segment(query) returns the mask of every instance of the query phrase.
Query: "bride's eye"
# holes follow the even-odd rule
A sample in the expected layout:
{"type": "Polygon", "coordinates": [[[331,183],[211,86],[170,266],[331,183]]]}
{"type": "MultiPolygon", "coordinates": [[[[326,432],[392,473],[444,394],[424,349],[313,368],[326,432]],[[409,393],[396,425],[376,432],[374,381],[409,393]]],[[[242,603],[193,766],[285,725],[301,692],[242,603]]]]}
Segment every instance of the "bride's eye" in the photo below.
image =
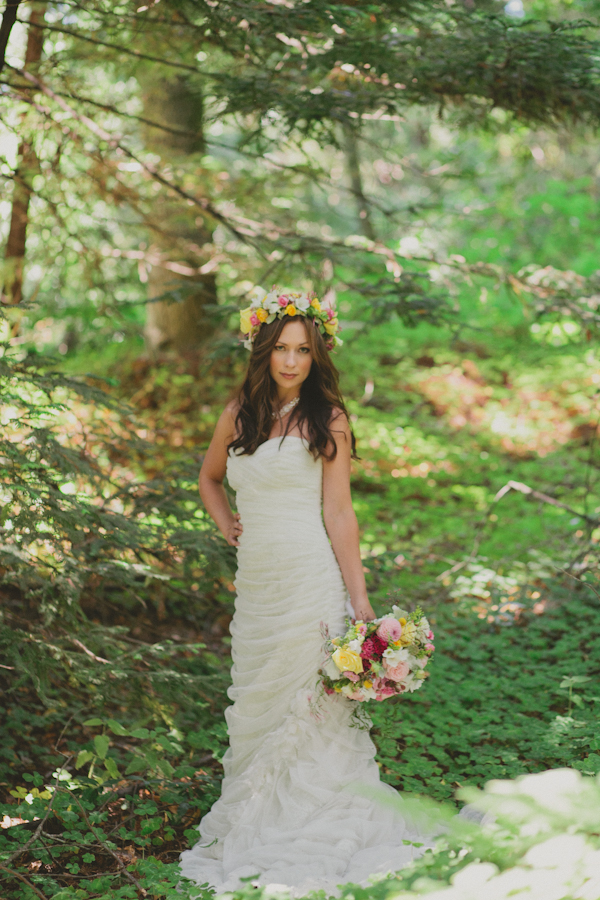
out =
{"type": "Polygon", "coordinates": [[[308,353],[310,352],[310,348],[306,347],[301,347],[300,350],[301,353],[308,353]]]}

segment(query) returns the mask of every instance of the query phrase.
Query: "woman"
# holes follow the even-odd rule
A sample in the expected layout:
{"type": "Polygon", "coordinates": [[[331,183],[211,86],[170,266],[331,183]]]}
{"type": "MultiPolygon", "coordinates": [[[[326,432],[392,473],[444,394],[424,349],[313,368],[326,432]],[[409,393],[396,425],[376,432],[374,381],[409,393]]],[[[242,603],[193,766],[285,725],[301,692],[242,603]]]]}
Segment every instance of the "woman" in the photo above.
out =
{"type": "Polygon", "coordinates": [[[317,689],[317,674],[322,658],[322,622],[335,634],[342,633],[346,614],[362,620],[373,620],[360,557],[358,527],[350,496],[350,464],[355,442],[338,385],[338,376],[328,351],[338,343],[336,313],[305,294],[282,294],[256,289],[250,309],[242,311],[242,329],[252,350],[247,374],[237,401],[228,405],[220,418],[201,470],[199,485],[203,503],[228,543],[238,548],[237,597],[232,626],[232,706],[225,711],[231,744],[223,760],[225,774],[220,798],[200,824],[201,841],[181,856],[182,873],[200,884],[208,883],[220,892],[240,887],[240,877],[257,876],[261,884],[286,884],[301,892],[364,879],[376,871],[397,870],[416,854],[403,840],[413,840],[397,810],[398,796],[390,786],[380,784],[374,746],[368,734],[351,720],[354,703],[341,695],[327,696],[317,689]],[[223,485],[225,474],[236,493],[238,513],[231,511],[223,485]],[[374,802],[374,792],[396,799],[395,809],[374,802]]]}

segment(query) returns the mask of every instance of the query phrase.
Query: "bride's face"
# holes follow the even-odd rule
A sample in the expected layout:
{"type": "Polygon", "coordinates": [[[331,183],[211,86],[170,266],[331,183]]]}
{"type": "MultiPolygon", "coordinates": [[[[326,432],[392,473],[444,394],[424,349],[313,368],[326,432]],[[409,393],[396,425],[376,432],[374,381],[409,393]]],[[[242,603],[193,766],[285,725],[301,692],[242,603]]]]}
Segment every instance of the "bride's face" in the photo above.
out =
{"type": "Polygon", "coordinates": [[[286,390],[293,388],[299,388],[310,372],[312,361],[312,355],[304,324],[300,319],[293,319],[284,325],[278,341],[271,352],[270,367],[270,373],[277,386],[286,390]]]}

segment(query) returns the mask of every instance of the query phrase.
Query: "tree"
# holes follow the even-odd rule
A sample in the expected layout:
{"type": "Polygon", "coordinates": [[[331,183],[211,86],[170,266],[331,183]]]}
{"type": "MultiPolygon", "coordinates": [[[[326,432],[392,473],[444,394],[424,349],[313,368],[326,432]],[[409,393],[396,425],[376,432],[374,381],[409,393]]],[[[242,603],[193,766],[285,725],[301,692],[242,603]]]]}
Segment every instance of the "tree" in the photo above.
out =
{"type": "MultiPolygon", "coordinates": [[[[59,158],[45,159],[46,209],[60,221],[64,208],[51,209],[52,182],[68,185],[82,207],[96,195],[127,234],[117,242],[101,221],[93,227],[112,248],[107,257],[138,262],[151,298],[162,297],[148,317],[152,344],[197,345],[208,326],[197,314],[204,303],[214,304],[214,272],[226,276],[233,266],[222,262],[227,233],[236,245],[237,260],[251,277],[289,277],[293,271],[316,271],[324,256],[342,261],[352,252],[353,265],[375,277],[382,307],[410,317],[434,314],[439,305],[416,266],[398,263],[377,223],[377,213],[360,179],[360,142],[376,137],[380,120],[395,120],[414,106],[437,107],[440,115],[503,128],[501,119],[548,125],[569,121],[597,123],[600,113],[598,52],[588,23],[508,20],[492,2],[476,10],[441,3],[344,3],[321,0],[300,4],[246,3],[239,0],[165,2],[133,10],[129,3],[111,4],[98,0],[84,8],[74,6],[68,20],[50,3],[45,27],[51,47],[48,64],[41,66],[37,80],[26,77],[25,69],[12,71],[9,90],[14,102],[28,104],[60,150],[59,158]],[[350,185],[361,212],[354,231],[365,235],[360,254],[344,245],[344,235],[325,241],[290,228],[284,212],[280,217],[270,204],[269,186],[225,173],[228,185],[200,165],[205,132],[221,122],[229,131],[224,151],[244,154],[273,171],[272,152],[283,146],[299,148],[306,137],[347,148],[350,185]],[[109,96],[108,85],[129,83],[134,78],[127,100],[145,103],[142,116],[109,96]],[[101,72],[107,88],[99,91],[91,72],[101,72]],[[36,89],[44,92],[44,106],[33,101],[36,89]],[[218,247],[211,238],[215,225],[221,229],[218,247]]],[[[329,177],[310,163],[299,166],[276,160],[277,170],[308,182],[329,177]]],[[[107,255],[84,271],[97,285],[107,255]]],[[[110,292],[104,275],[106,304],[110,292]]]]}

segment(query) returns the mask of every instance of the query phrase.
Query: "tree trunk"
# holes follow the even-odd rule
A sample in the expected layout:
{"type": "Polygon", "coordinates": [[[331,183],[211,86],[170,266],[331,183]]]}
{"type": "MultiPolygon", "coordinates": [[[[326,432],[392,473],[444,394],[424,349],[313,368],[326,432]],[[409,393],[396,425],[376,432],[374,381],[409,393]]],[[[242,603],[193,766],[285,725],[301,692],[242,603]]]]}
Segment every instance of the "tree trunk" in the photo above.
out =
{"type": "MultiPolygon", "coordinates": [[[[33,177],[39,170],[39,162],[32,143],[29,139],[23,138],[19,144],[17,165],[14,176],[10,227],[5,250],[3,272],[2,301],[10,305],[19,305],[23,296],[23,280],[28,219],[33,177]]],[[[28,31],[24,68],[35,74],[42,56],[44,36],[42,28],[30,27],[28,31]]],[[[43,24],[45,3],[40,7],[31,11],[30,22],[37,24],[43,24]]]]}
{"type": "MultiPolygon", "coordinates": [[[[148,303],[145,335],[148,348],[154,352],[163,349],[189,351],[198,349],[210,331],[204,311],[204,305],[216,303],[216,284],[214,275],[203,275],[198,271],[203,262],[201,247],[212,240],[212,222],[199,215],[197,208],[190,208],[180,199],[163,195],[156,204],[155,215],[162,232],[159,254],[165,260],[191,274],[179,274],[157,264],[151,267],[148,283],[150,299],[171,293],[171,298],[148,303]]],[[[141,77],[144,100],[144,112],[147,117],[171,130],[162,130],[148,126],[144,129],[146,148],[161,155],[163,163],[176,169],[178,164],[189,169],[190,157],[203,152],[202,118],[202,97],[198,90],[192,90],[186,78],[181,76],[165,78],[162,69],[160,81],[151,69],[141,77]]]]}
{"type": "Polygon", "coordinates": [[[360,161],[355,130],[351,126],[345,125],[344,130],[346,163],[351,184],[351,188],[355,198],[359,219],[359,232],[371,240],[376,240],[376,236],[370,216],[368,202],[363,191],[362,180],[360,168],[360,161]]]}

